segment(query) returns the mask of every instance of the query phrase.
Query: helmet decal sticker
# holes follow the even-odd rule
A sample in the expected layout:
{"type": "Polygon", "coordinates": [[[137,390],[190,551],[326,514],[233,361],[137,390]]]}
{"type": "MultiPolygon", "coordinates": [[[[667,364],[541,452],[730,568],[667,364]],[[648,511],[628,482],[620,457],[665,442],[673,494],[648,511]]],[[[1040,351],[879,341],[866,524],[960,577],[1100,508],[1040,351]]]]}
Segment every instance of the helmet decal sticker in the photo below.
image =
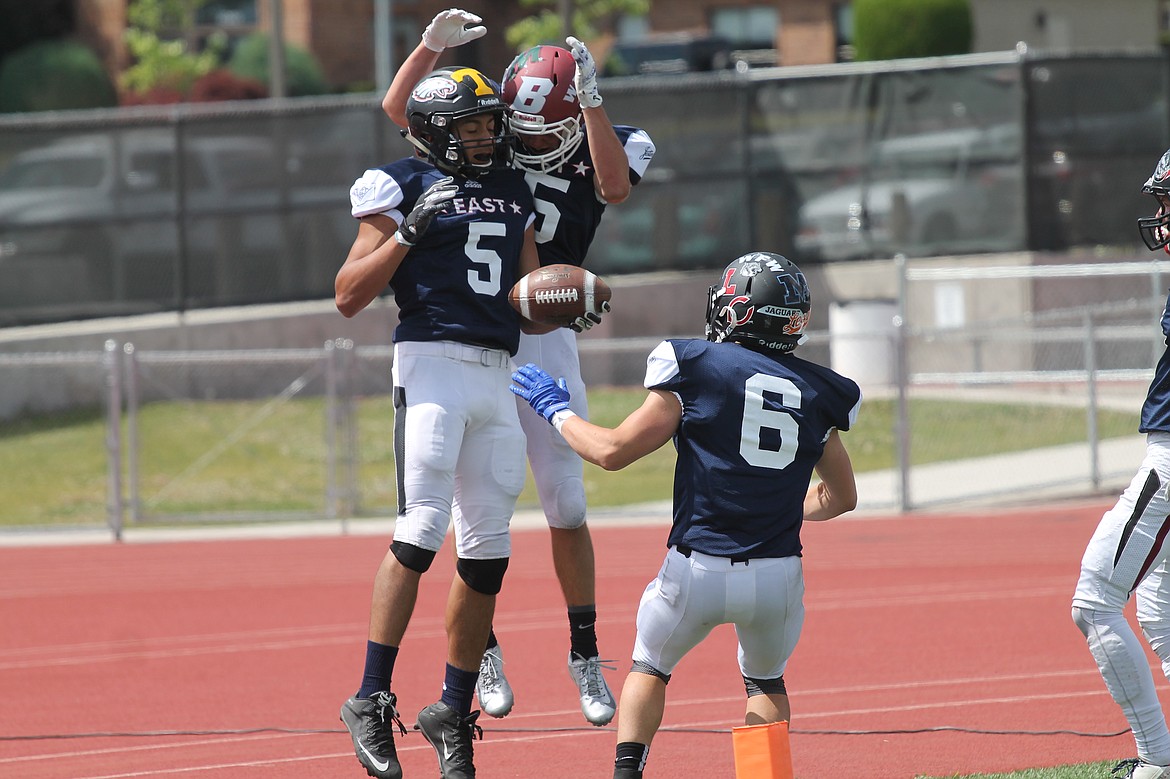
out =
{"type": "Polygon", "coordinates": [[[455,94],[458,88],[457,82],[448,78],[436,76],[424,80],[417,85],[412,93],[412,97],[420,101],[424,101],[436,98],[448,98],[455,94]]]}

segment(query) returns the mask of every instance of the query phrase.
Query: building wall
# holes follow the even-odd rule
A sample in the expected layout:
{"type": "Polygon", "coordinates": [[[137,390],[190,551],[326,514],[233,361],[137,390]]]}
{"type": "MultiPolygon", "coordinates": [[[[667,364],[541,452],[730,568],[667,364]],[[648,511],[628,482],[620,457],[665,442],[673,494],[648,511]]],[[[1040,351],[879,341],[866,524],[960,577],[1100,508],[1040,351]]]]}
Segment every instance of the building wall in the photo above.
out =
{"type": "MultiPolygon", "coordinates": [[[[1157,0],[973,0],[974,51],[1010,51],[1021,39],[1037,50],[1151,48],[1157,45],[1161,24],[1157,0]]],[[[374,83],[374,3],[369,0],[282,0],[285,39],[316,54],[329,81],[339,88],[374,83]]],[[[835,62],[836,55],[833,7],[842,0],[775,0],[781,18],[777,44],[780,65],[803,65],[835,62]]],[[[444,54],[439,65],[466,64],[498,77],[515,53],[504,38],[507,27],[531,12],[517,0],[466,0],[460,6],[483,17],[489,32],[484,38],[444,54]]],[[[115,73],[125,65],[125,53],[121,38],[128,0],[76,0],[81,37],[92,45],[115,73]]],[[[745,6],[744,0],[654,0],[649,15],[650,29],[656,32],[706,32],[712,9],[745,6]]],[[[399,64],[418,43],[419,35],[436,13],[452,6],[451,0],[390,2],[395,18],[394,62],[399,64]]],[[[261,29],[269,29],[271,0],[257,0],[261,29]]],[[[602,56],[612,41],[607,37],[590,43],[602,56]]]]}
{"type": "Polygon", "coordinates": [[[1113,0],[1107,3],[1096,0],[971,0],[974,29],[973,49],[977,52],[1012,50],[1020,40],[1026,42],[1030,48],[1060,51],[1092,49],[1148,49],[1157,46],[1160,28],[1159,0],[1113,0]]]}

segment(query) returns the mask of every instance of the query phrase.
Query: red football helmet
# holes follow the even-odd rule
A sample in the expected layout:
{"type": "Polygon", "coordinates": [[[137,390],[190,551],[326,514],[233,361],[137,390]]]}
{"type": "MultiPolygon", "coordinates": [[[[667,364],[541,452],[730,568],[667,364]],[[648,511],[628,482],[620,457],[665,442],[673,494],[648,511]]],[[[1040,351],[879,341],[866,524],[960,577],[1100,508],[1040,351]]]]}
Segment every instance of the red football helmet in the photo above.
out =
{"type": "Polygon", "coordinates": [[[518,146],[514,154],[514,162],[522,169],[543,173],[558,168],[573,155],[583,140],[581,109],[574,86],[576,66],[570,51],[554,46],[545,45],[532,48],[518,55],[506,69],[503,79],[503,98],[511,110],[508,119],[511,132],[517,137],[518,146]]]}

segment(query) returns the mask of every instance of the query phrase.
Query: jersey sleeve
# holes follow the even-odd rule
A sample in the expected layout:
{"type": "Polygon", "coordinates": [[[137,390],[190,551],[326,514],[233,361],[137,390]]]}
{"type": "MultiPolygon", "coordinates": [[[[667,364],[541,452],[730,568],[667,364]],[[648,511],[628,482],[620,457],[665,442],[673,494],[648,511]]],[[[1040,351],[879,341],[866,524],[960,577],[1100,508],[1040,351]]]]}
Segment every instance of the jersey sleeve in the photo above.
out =
{"type": "Polygon", "coordinates": [[[400,207],[403,201],[403,191],[397,180],[381,169],[369,169],[354,184],[350,189],[351,213],[356,218],[377,214],[384,214],[391,217],[400,225],[404,217],[400,207]]]}
{"type": "Polygon", "coordinates": [[[654,156],[656,148],[650,137],[644,130],[633,128],[624,128],[628,133],[624,132],[620,135],[629,164],[631,181],[636,184],[640,181],[654,156]]]}
{"type": "Polygon", "coordinates": [[[679,369],[678,359],[673,344],[668,340],[664,340],[656,346],[647,359],[647,369],[643,385],[648,389],[666,389],[675,392],[679,369]]]}

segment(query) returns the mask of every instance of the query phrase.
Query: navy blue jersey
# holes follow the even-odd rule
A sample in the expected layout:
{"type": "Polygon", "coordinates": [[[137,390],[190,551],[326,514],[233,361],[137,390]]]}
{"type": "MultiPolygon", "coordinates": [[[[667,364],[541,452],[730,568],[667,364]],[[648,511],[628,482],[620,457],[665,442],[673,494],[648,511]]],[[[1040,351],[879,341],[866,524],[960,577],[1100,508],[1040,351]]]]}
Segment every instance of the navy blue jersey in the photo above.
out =
{"type": "MultiPolygon", "coordinates": [[[[1168,348],[1161,357],[1155,369],[1155,373],[1142,408],[1139,431],[1143,433],[1154,432],[1170,432],[1170,348],[1168,348]]],[[[1168,347],[1170,347],[1170,296],[1169,294],[1161,318],[1161,325],[1168,347]]]]}
{"type": "Polygon", "coordinates": [[[831,430],[848,430],[856,418],[861,399],[859,385],[829,369],[791,355],[763,354],[734,343],[717,343],[696,339],[672,339],[662,342],[649,357],[645,387],[673,392],[681,400],[682,420],[674,438],[677,454],[674,487],[674,518],[667,545],[683,545],[714,556],[761,558],[799,555],[804,499],[831,430]]]}
{"type": "MultiPolygon", "coordinates": [[[[519,317],[508,301],[508,293],[519,278],[519,260],[526,230],[534,218],[533,198],[519,171],[500,170],[475,179],[454,178],[459,191],[447,213],[439,214],[399,267],[390,282],[399,311],[399,322],[393,337],[394,342],[448,340],[517,352],[519,341],[519,317]]],[[[357,217],[384,213],[400,224],[429,186],[446,175],[419,158],[404,158],[388,165],[366,171],[351,189],[352,214],[357,217]]]]}
{"type": "MultiPolygon", "coordinates": [[[[533,193],[537,215],[536,238],[541,265],[562,263],[582,266],[606,205],[597,195],[594,185],[594,169],[586,138],[569,160],[556,170],[549,173],[525,172],[525,179],[533,193]]],[[[631,183],[636,184],[641,178],[654,155],[655,147],[645,130],[619,125],[613,129],[625,149],[629,164],[631,183]]]]}

